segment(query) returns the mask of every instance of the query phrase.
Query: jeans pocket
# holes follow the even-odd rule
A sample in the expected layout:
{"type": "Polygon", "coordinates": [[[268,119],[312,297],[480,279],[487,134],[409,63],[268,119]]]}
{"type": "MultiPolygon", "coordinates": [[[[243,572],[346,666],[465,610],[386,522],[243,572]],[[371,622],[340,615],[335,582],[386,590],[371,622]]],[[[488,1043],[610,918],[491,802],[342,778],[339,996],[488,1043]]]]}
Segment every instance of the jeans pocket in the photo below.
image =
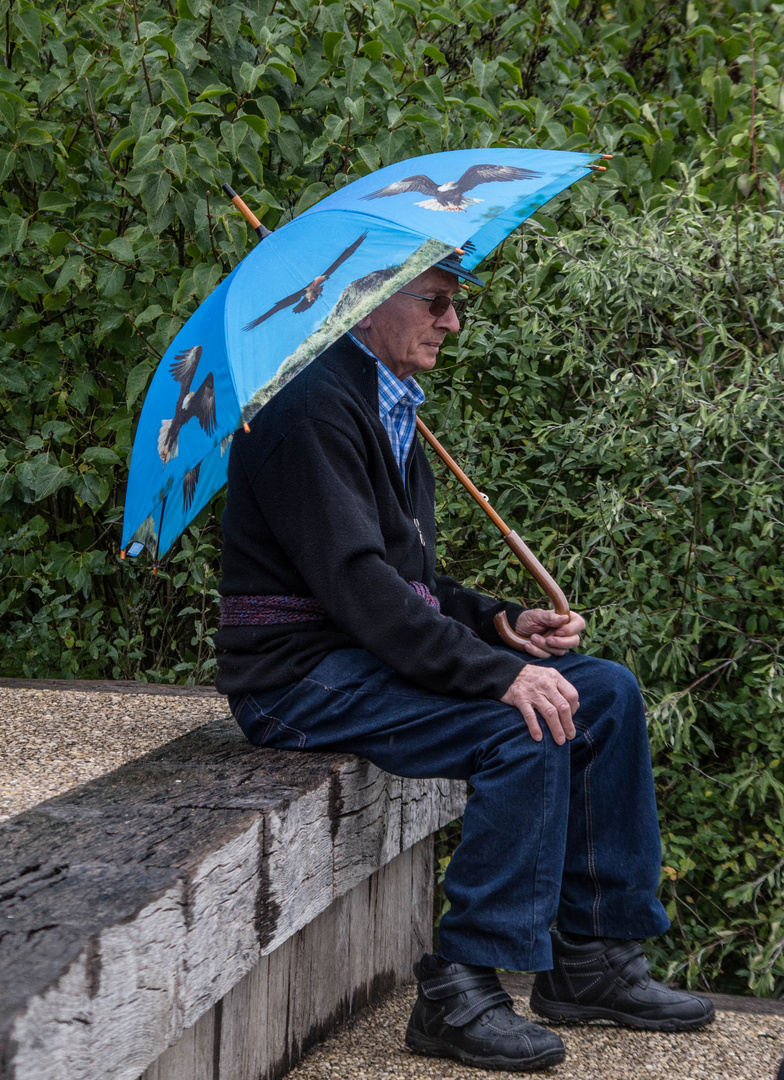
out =
{"type": "Polygon", "coordinates": [[[307,742],[305,734],[278,717],[271,710],[278,695],[269,693],[256,695],[252,693],[247,693],[234,702],[230,700],[230,706],[234,716],[248,741],[255,745],[273,747],[279,749],[305,749],[307,742]]]}

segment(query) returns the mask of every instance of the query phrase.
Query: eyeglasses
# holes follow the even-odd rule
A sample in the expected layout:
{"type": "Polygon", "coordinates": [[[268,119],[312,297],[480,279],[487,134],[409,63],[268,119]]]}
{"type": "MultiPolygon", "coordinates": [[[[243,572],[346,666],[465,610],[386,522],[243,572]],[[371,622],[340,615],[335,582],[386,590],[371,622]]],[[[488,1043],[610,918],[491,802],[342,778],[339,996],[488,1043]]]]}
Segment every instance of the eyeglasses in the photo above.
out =
{"type": "Polygon", "coordinates": [[[447,311],[451,305],[454,309],[456,314],[459,318],[465,307],[466,301],[462,298],[456,299],[444,294],[439,294],[432,297],[424,296],[403,290],[397,290],[402,294],[414,297],[421,300],[429,302],[429,313],[435,317],[442,317],[447,311]]]}

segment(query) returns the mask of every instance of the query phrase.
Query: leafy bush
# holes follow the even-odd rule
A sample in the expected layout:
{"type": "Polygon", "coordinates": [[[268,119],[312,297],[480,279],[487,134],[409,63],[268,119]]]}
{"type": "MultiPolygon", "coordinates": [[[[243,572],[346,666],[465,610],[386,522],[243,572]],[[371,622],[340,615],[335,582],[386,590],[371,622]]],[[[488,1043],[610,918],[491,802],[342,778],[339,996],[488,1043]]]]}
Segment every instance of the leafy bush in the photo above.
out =
{"type": "MultiPolygon", "coordinates": [[[[246,227],[219,193],[231,181],[271,228],[360,174],[420,152],[465,146],[524,145],[614,152],[609,172],[572,188],[487,261],[488,286],[429,387],[428,419],[506,517],[544,558],[589,621],[591,649],[632,666],[648,700],[665,847],[663,893],[674,927],[658,947],[659,968],[694,982],[778,995],[782,989],[782,674],[782,310],[783,7],[766,3],[631,0],[602,5],[563,0],[521,5],[494,0],[316,3],[294,0],[85,3],[69,9],[50,1],[0,0],[4,66],[0,68],[0,321],[0,403],[5,415],[0,453],[0,670],[3,674],[206,681],[211,679],[221,498],[203,513],[158,574],[118,562],[116,551],[133,426],[151,371],[180,325],[251,244],[246,227]]],[[[469,583],[533,594],[486,525],[445,478],[438,508],[445,561],[469,583]]]]}

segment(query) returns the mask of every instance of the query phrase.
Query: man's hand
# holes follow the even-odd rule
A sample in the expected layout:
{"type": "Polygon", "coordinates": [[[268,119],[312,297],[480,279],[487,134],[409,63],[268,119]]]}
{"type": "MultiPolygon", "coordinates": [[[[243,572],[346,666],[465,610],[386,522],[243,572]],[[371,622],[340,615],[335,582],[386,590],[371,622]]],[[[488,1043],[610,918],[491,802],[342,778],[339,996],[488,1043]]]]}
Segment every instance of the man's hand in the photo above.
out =
{"type": "Polygon", "coordinates": [[[560,615],[551,610],[531,609],[521,613],[516,621],[515,629],[517,633],[530,639],[525,648],[527,653],[537,658],[560,657],[567,651],[579,647],[580,635],[585,627],[585,621],[578,613],[570,611],[568,615],[560,615]]]}
{"type": "Polygon", "coordinates": [[[579,706],[578,694],[574,686],[554,669],[529,665],[524,667],[501,699],[503,703],[515,706],[521,713],[534,740],[541,741],[543,735],[535,710],[543,717],[556,743],[560,745],[574,738],[576,731],[572,718],[579,706]]]}

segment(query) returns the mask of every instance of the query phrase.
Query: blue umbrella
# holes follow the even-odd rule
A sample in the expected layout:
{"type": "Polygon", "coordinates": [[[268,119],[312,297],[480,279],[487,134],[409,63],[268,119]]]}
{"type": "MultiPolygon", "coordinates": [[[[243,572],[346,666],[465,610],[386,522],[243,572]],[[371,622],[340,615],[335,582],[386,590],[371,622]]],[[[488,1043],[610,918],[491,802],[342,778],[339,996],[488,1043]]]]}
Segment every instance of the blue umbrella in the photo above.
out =
{"type": "Polygon", "coordinates": [[[231,439],[281,387],[369,312],[419,274],[460,248],[463,268],[471,270],[514,229],[560,191],[587,174],[598,155],[530,149],[454,150],[408,159],[354,181],[265,238],[206,299],[179,332],[161,360],[146,397],[134,441],[123,523],[122,550],[134,556],[147,547],[158,560],[225,482],[231,439]]]}

